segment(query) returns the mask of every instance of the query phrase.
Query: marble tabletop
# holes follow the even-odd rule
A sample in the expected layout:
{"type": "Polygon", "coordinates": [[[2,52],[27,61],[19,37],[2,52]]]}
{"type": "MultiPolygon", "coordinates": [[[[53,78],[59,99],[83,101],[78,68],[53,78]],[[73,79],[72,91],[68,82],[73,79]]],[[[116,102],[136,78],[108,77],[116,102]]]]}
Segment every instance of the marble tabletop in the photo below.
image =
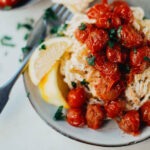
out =
{"type": "MultiPolygon", "coordinates": [[[[36,114],[26,96],[23,83],[22,77],[21,76],[15,85],[11,93],[9,101],[6,107],[0,117],[0,150],[105,150],[109,149],[114,150],[142,150],[140,149],[148,150],[150,146],[150,140],[134,145],[125,147],[117,148],[107,148],[99,147],[88,145],[71,140],[58,133],[52,129],[36,114]]],[[[34,18],[34,20],[37,20],[43,12],[45,8],[47,8],[50,3],[50,0],[40,0],[42,1],[36,4],[31,7],[19,9],[7,12],[8,11],[0,11],[0,38],[6,35],[13,37],[12,42],[16,45],[14,48],[8,47],[0,46],[0,86],[4,83],[11,77],[13,73],[15,73],[20,64],[19,60],[22,55],[21,48],[25,46],[24,36],[27,32],[25,29],[17,31],[16,27],[19,22],[24,22],[28,18],[34,18]]]]}

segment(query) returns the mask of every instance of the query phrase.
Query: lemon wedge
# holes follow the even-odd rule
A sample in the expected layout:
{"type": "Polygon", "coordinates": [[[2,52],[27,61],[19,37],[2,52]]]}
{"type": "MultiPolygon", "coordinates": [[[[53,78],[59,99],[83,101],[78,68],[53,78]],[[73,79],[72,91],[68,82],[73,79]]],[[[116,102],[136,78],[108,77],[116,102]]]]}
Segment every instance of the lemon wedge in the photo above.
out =
{"type": "Polygon", "coordinates": [[[56,62],[58,60],[63,56],[64,52],[68,50],[71,47],[72,43],[70,39],[71,38],[63,37],[58,37],[60,38],[56,38],[50,39],[41,44],[35,51],[31,57],[31,58],[29,62],[29,75],[34,85],[38,85],[40,81],[44,76],[51,68],[56,62]]]}
{"type": "Polygon", "coordinates": [[[66,99],[68,91],[68,87],[65,82],[64,84],[63,78],[59,71],[60,63],[61,62],[57,61],[47,74],[46,74],[40,82],[39,84],[39,88],[43,99],[48,103],[56,106],[61,106],[61,105],[65,107],[63,108],[68,108],[68,104],[66,103],[66,99]]]}

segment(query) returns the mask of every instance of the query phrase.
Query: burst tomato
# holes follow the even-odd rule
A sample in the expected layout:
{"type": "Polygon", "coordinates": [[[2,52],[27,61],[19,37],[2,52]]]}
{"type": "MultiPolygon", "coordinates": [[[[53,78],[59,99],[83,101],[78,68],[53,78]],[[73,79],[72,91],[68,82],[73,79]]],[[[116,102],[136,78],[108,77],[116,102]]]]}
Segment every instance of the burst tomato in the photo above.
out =
{"type": "Polygon", "coordinates": [[[102,124],[105,117],[104,111],[99,104],[88,104],[86,114],[86,118],[87,124],[89,128],[96,129],[100,128],[102,124]]]}
{"type": "Polygon", "coordinates": [[[140,120],[140,116],[138,112],[134,110],[132,110],[128,112],[123,117],[119,123],[119,125],[120,129],[121,129],[125,132],[130,134],[137,135],[139,134],[140,120]]]}
{"type": "Polygon", "coordinates": [[[11,7],[17,4],[20,0],[0,0],[0,7],[11,6],[11,7]]]}
{"type": "Polygon", "coordinates": [[[84,125],[85,125],[85,119],[84,114],[82,110],[83,109],[77,108],[70,108],[67,113],[67,122],[71,125],[76,127],[80,127],[84,125]]]}
{"type": "Polygon", "coordinates": [[[150,101],[146,101],[148,102],[145,102],[142,106],[140,110],[141,114],[142,120],[143,121],[149,126],[150,126],[150,101]]]}
{"type": "Polygon", "coordinates": [[[75,108],[80,107],[85,103],[86,99],[87,98],[86,93],[84,89],[85,88],[79,87],[76,88],[71,90],[68,95],[67,101],[70,107],[75,108]]]}
{"type": "Polygon", "coordinates": [[[119,100],[114,100],[116,101],[112,101],[105,103],[104,108],[105,106],[105,110],[107,113],[108,117],[113,118],[118,117],[120,114],[121,116],[121,114],[125,107],[125,103],[123,101],[119,100]]]}

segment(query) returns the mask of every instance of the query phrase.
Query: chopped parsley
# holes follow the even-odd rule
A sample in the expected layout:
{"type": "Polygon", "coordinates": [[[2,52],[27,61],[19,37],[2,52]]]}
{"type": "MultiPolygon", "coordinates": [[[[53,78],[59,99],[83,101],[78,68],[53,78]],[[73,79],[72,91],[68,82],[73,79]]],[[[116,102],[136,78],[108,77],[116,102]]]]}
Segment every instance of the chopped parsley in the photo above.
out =
{"type": "Polygon", "coordinates": [[[58,18],[55,13],[52,9],[53,8],[47,8],[44,13],[43,19],[46,20],[58,20],[58,18]]]}
{"type": "Polygon", "coordinates": [[[10,6],[6,6],[2,9],[7,10],[11,10],[13,8],[10,6]]]}
{"type": "Polygon", "coordinates": [[[109,36],[111,40],[117,39],[116,38],[115,29],[114,28],[109,31],[109,36]]]}
{"type": "Polygon", "coordinates": [[[6,35],[4,36],[0,39],[1,46],[2,45],[4,46],[15,47],[15,44],[9,43],[12,39],[12,37],[6,35]]]}
{"type": "Polygon", "coordinates": [[[20,30],[22,28],[24,28],[28,30],[29,31],[31,31],[33,29],[32,25],[25,23],[24,24],[18,23],[17,25],[17,29],[20,30]]]}
{"type": "Polygon", "coordinates": [[[29,34],[27,32],[24,37],[24,40],[27,40],[29,36],[29,34]]]}
{"type": "Polygon", "coordinates": [[[63,33],[59,33],[58,32],[57,37],[62,37],[66,35],[63,33]]]}
{"type": "Polygon", "coordinates": [[[40,50],[46,50],[46,45],[44,44],[43,43],[39,49],[40,50]]]}
{"type": "Polygon", "coordinates": [[[117,36],[118,34],[119,39],[121,39],[121,34],[120,33],[122,29],[122,26],[120,26],[117,31],[117,36]]]}
{"type": "Polygon", "coordinates": [[[30,97],[30,93],[28,92],[26,96],[29,98],[30,97]]]}
{"type": "Polygon", "coordinates": [[[87,60],[89,65],[94,66],[95,64],[95,62],[96,56],[91,55],[85,59],[87,60]]]}
{"type": "Polygon", "coordinates": [[[39,42],[39,45],[43,43],[45,41],[42,39],[40,40],[39,40],[38,44],[39,42]]]}
{"type": "Polygon", "coordinates": [[[79,30],[84,30],[88,27],[83,23],[81,23],[79,27],[78,26],[79,30]]]}
{"type": "Polygon", "coordinates": [[[135,47],[133,48],[134,54],[137,54],[137,51],[135,47]]]}
{"type": "Polygon", "coordinates": [[[110,23],[113,21],[110,19],[107,21],[110,23]]]}
{"type": "Polygon", "coordinates": [[[85,88],[89,89],[88,84],[90,83],[88,82],[84,79],[80,82],[81,85],[87,87],[85,88]]]}
{"type": "Polygon", "coordinates": [[[150,62],[150,58],[149,58],[146,56],[144,56],[144,60],[148,62],[150,62]]]}
{"type": "Polygon", "coordinates": [[[23,59],[22,61],[22,58],[19,58],[19,62],[22,63],[23,59]]]}
{"type": "Polygon", "coordinates": [[[50,31],[51,34],[56,34],[58,31],[59,27],[53,27],[50,31]]]}
{"type": "Polygon", "coordinates": [[[111,48],[113,48],[114,44],[114,42],[110,40],[108,42],[108,46],[111,48]]]}
{"type": "Polygon", "coordinates": [[[30,47],[26,46],[22,48],[22,52],[25,53],[29,51],[30,49],[30,47]]]}
{"type": "Polygon", "coordinates": [[[76,89],[77,85],[76,83],[72,81],[71,84],[74,89],[75,87],[76,89]]]}
{"type": "Polygon", "coordinates": [[[56,112],[54,115],[53,119],[57,121],[60,120],[65,120],[66,117],[63,113],[63,106],[62,106],[58,107],[58,108],[56,112]]]}

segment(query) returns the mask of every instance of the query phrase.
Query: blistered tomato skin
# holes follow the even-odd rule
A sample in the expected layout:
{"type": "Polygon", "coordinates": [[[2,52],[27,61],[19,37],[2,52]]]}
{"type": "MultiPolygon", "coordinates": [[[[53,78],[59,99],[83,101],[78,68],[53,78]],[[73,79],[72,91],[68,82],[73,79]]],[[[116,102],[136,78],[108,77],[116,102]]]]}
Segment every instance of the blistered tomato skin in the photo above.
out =
{"type": "Polygon", "coordinates": [[[149,127],[150,125],[150,101],[148,101],[144,103],[141,108],[140,111],[142,119],[142,121],[144,121],[149,127]]]}
{"type": "Polygon", "coordinates": [[[104,108],[105,106],[105,111],[107,112],[107,116],[111,118],[113,118],[117,117],[122,114],[122,110],[123,111],[125,107],[125,103],[124,102],[119,100],[114,100],[116,101],[112,101],[105,103],[104,108]]]}
{"type": "Polygon", "coordinates": [[[121,20],[120,17],[113,13],[112,15],[111,22],[111,27],[117,29],[121,26],[122,22],[121,24],[121,20]]]}
{"type": "Polygon", "coordinates": [[[120,32],[117,33],[118,39],[119,40],[121,40],[122,45],[130,49],[135,48],[136,48],[142,45],[144,41],[142,35],[132,27],[129,25],[122,25],[121,28],[120,32]]]}
{"type": "Polygon", "coordinates": [[[124,83],[121,81],[116,81],[118,82],[109,79],[103,78],[101,78],[99,83],[100,84],[96,85],[96,92],[97,94],[100,98],[101,99],[105,102],[116,100],[122,93],[124,90],[124,83]]]}
{"type": "Polygon", "coordinates": [[[134,110],[132,110],[128,112],[123,117],[119,123],[119,125],[120,129],[121,129],[125,132],[133,135],[137,135],[139,134],[140,120],[140,116],[138,112],[134,110]]]}
{"type": "Polygon", "coordinates": [[[85,88],[79,87],[76,88],[71,90],[68,94],[68,96],[67,101],[70,107],[75,108],[81,107],[85,102],[87,97],[86,94],[85,90],[83,89],[85,88]]]}
{"type": "Polygon", "coordinates": [[[96,129],[100,128],[104,120],[105,116],[104,111],[99,104],[88,104],[87,108],[86,117],[86,121],[89,128],[96,129]]]}
{"type": "Polygon", "coordinates": [[[92,32],[93,29],[94,31],[94,25],[90,24],[84,24],[86,25],[86,29],[84,30],[80,30],[78,27],[77,30],[75,32],[75,36],[78,41],[82,43],[84,43],[88,37],[90,32],[92,32]]]}
{"type": "Polygon", "coordinates": [[[97,4],[92,7],[87,13],[87,15],[89,18],[90,19],[96,19],[96,26],[99,28],[103,28],[107,29],[110,28],[111,23],[110,21],[112,14],[110,7],[105,3],[103,4],[97,4]]]}
{"type": "Polygon", "coordinates": [[[129,6],[125,3],[123,3],[119,5],[114,8],[114,14],[118,16],[119,16],[122,21],[123,24],[132,24],[134,19],[132,11],[129,6]]]}
{"type": "Polygon", "coordinates": [[[125,62],[127,58],[127,54],[126,51],[121,50],[121,46],[118,44],[116,44],[112,47],[114,48],[111,48],[108,46],[106,51],[108,60],[115,63],[124,63],[125,62]]]}
{"type": "Polygon", "coordinates": [[[149,58],[150,58],[150,48],[147,46],[146,46],[133,50],[130,51],[130,63],[133,68],[137,68],[135,69],[140,71],[138,72],[140,72],[144,71],[149,63],[149,62],[144,60],[144,58],[145,56],[149,58]]]}
{"type": "Polygon", "coordinates": [[[20,0],[0,0],[0,7],[11,6],[11,7],[17,4],[20,0]]]}
{"type": "Polygon", "coordinates": [[[94,54],[102,50],[106,45],[109,39],[108,34],[107,32],[101,29],[96,29],[96,30],[90,33],[86,41],[86,42],[87,47],[92,51],[90,52],[94,54]]]}
{"type": "Polygon", "coordinates": [[[83,127],[81,126],[85,125],[85,119],[84,114],[81,108],[70,108],[67,113],[67,122],[71,125],[77,127],[83,127]]]}

